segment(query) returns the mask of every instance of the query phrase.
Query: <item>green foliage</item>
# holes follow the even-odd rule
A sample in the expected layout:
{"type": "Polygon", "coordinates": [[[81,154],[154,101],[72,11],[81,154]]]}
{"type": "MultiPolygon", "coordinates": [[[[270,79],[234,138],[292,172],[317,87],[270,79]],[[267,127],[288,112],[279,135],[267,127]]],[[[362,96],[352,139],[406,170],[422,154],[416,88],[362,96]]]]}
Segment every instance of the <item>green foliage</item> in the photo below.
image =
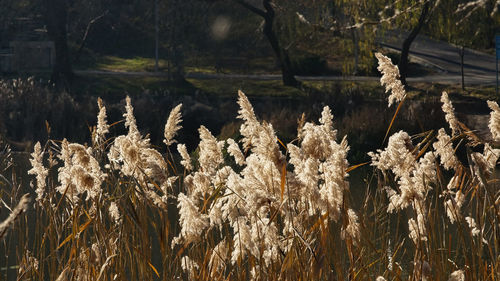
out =
{"type": "Polygon", "coordinates": [[[486,7],[476,9],[471,12],[469,10],[457,12],[457,8],[458,4],[464,4],[464,1],[448,0],[442,0],[440,5],[430,23],[426,28],[426,32],[432,37],[447,41],[457,45],[484,50],[494,47],[494,36],[500,26],[500,13],[492,13],[492,5],[488,4],[486,7]]]}
{"type": "Polygon", "coordinates": [[[297,55],[292,57],[292,64],[294,71],[295,75],[328,75],[332,73],[332,72],[328,67],[326,60],[316,55],[305,55],[301,56],[297,55]]]}

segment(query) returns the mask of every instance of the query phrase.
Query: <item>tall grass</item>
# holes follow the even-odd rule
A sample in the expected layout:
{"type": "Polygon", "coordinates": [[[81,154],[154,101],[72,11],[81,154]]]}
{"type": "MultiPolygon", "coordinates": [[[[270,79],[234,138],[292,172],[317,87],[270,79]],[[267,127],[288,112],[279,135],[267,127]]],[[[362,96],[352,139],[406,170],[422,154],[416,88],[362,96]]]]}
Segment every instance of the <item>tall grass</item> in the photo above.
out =
{"type": "MultiPolygon", "coordinates": [[[[99,112],[90,145],[51,140],[43,145],[37,143],[31,156],[32,200],[30,216],[21,217],[27,197],[20,199],[22,207],[12,210],[14,218],[7,224],[12,230],[3,238],[6,243],[14,243],[17,280],[408,280],[498,280],[500,270],[499,242],[500,196],[495,170],[500,151],[494,148],[500,139],[500,109],[495,102],[487,102],[492,110],[490,125],[492,141],[482,140],[455,117],[453,106],[447,94],[442,97],[444,114],[451,127],[414,135],[399,131],[387,137],[382,148],[369,154],[370,161],[366,163],[348,163],[349,145],[345,136],[337,136],[330,107],[325,106],[317,123],[299,119],[296,139],[287,144],[278,139],[271,124],[258,119],[248,98],[239,91],[240,137],[219,140],[204,126],[199,127],[200,144],[196,152],[189,154],[185,145],[176,143],[176,133],[182,129],[181,105],[173,108],[164,128],[165,147],[153,147],[148,138],[140,133],[135,119],[131,100],[127,97],[124,118],[127,134],[108,137],[111,126],[121,126],[121,121],[108,125],[106,109],[102,101],[98,102],[99,112]],[[349,173],[363,165],[373,165],[373,171],[366,176],[364,194],[359,196],[360,190],[351,190],[349,173]]],[[[394,102],[395,120],[402,104],[409,101],[399,81],[397,69],[385,56],[377,55],[383,75],[382,82],[390,92],[389,107],[394,102]]],[[[21,194],[19,184],[5,176],[12,170],[5,168],[2,177],[3,196],[10,199],[5,205],[15,206],[21,194]]],[[[5,149],[0,163],[8,163],[9,153],[5,149]]]]}

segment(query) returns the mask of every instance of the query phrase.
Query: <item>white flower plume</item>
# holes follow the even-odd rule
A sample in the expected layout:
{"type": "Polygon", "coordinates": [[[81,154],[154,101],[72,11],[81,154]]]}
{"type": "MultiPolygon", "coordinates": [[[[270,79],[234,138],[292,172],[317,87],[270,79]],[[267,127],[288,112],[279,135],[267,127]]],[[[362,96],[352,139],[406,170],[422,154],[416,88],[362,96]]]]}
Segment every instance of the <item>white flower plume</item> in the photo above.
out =
{"type": "Polygon", "coordinates": [[[450,274],[448,281],[464,281],[465,279],[465,275],[463,270],[457,270],[450,274]]]}
{"type": "Polygon", "coordinates": [[[46,186],[46,179],[48,175],[48,171],[43,164],[43,151],[41,150],[41,146],[39,142],[37,142],[34,147],[34,151],[31,155],[32,157],[30,160],[32,167],[28,172],[28,174],[36,175],[36,191],[37,196],[35,200],[36,202],[40,203],[44,195],[45,190],[46,186]]]}
{"type": "Polygon", "coordinates": [[[180,162],[184,167],[186,170],[191,171],[193,168],[191,163],[191,159],[187,151],[185,144],[178,144],[177,147],[177,149],[182,158],[181,162],[180,162]]]}
{"type": "Polygon", "coordinates": [[[138,130],[135,117],[133,114],[133,107],[131,103],[131,99],[128,95],[126,98],[126,105],[125,107],[126,111],[124,115],[125,119],[125,127],[129,127],[129,135],[140,136],[140,134],[138,130]]]}
{"type": "Polygon", "coordinates": [[[241,166],[245,164],[245,157],[241,151],[238,145],[233,139],[229,138],[225,141],[228,143],[227,151],[230,155],[234,157],[236,164],[240,165],[241,166]]]}
{"type": "Polygon", "coordinates": [[[222,162],[224,161],[222,153],[222,148],[225,142],[218,142],[217,140],[206,127],[202,126],[199,128],[199,132],[201,140],[199,146],[199,160],[200,166],[204,172],[213,173],[222,162]]]}
{"type": "Polygon", "coordinates": [[[168,146],[176,142],[174,139],[178,131],[178,130],[182,128],[183,127],[178,124],[182,122],[180,110],[181,110],[182,104],[178,104],[174,109],[172,109],[170,113],[166,125],[165,123],[164,136],[165,138],[164,143],[168,146]]]}
{"type": "Polygon", "coordinates": [[[488,125],[494,141],[498,142],[499,140],[500,142],[500,108],[496,102],[492,101],[487,101],[488,106],[491,110],[489,123],[488,125]]]}
{"type": "Polygon", "coordinates": [[[449,125],[452,130],[452,136],[459,134],[460,130],[459,123],[455,115],[454,111],[455,111],[453,106],[448,96],[447,92],[443,91],[441,99],[442,104],[443,102],[442,109],[445,114],[445,118],[449,125]]]}
{"type": "Polygon", "coordinates": [[[107,123],[107,118],[106,109],[101,98],[98,98],[98,102],[99,112],[97,118],[97,127],[94,142],[97,143],[103,140],[105,135],[105,134],[109,132],[109,126],[107,123]]]}
{"type": "Polygon", "coordinates": [[[65,194],[69,201],[74,202],[78,202],[78,195],[87,192],[87,200],[90,198],[95,199],[102,193],[101,185],[106,177],[106,173],[102,172],[98,161],[92,156],[92,149],[76,143],[68,143],[66,139],[64,139],[61,146],[61,154],[59,158],[64,161],[64,166],[60,167],[58,171],[59,172],[58,179],[61,185],[56,188],[59,193],[65,194]]]}
{"type": "Polygon", "coordinates": [[[375,55],[378,60],[378,64],[379,64],[377,68],[382,74],[380,81],[383,86],[385,86],[387,92],[391,91],[391,94],[388,98],[388,106],[390,107],[394,101],[399,102],[406,96],[406,93],[403,85],[400,80],[400,75],[398,67],[392,64],[390,58],[379,53],[375,53],[375,55]]]}
{"type": "Polygon", "coordinates": [[[240,126],[240,132],[244,138],[242,140],[244,149],[246,150],[250,148],[254,145],[255,141],[258,137],[259,132],[257,128],[261,125],[257,120],[252,106],[245,94],[241,91],[238,91],[239,98],[238,99],[238,103],[240,107],[237,118],[241,119],[245,122],[240,126]]]}
{"type": "Polygon", "coordinates": [[[208,216],[199,212],[198,208],[192,200],[183,193],[179,193],[178,198],[178,203],[179,213],[180,217],[179,220],[181,227],[181,231],[178,237],[174,238],[172,242],[172,247],[179,243],[182,239],[183,242],[188,243],[199,239],[203,230],[209,226],[208,216]]]}
{"type": "Polygon", "coordinates": [[[460,165],[460,163],[457,158],[454,151],[453,144],[450,138],[442,127],[438,132],[437,141],[433,145],[436,152],[440,157],[441,163],[446,170],[455,169],[460,165]]]}

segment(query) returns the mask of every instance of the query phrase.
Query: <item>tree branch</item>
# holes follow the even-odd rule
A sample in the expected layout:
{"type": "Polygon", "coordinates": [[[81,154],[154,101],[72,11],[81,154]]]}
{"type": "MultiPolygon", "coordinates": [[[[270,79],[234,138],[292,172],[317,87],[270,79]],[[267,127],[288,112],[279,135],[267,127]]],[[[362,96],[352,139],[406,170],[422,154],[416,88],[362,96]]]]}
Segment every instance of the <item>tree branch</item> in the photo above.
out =
{"type": "Polygon", "coordinates": [[[106,10],[104,13],[97,17],[93,19],[89,22],[87,26],[81,43],[77,52],[76,57],[74,61],[75,63],[78,62],[81,55],[82,50],[87,40],[88,35],[91,27],[94,23],[105,16],[109,13],[109,10],[106,10]]]}
{"type": "Polygon", "coordinates": [[[263,5],[266,10],[268,15],[271,15],[271,17],[274,17],[275,11],[274,13],[274,8],[272,7],[271,0],[263,0],[263,5]]]}
{"type": "Polygon", "coordinates": [[[266,12],[250,4],[243,0],[232,0],[235,2],[248,9],[254,13],[259,15],[260,16],[265,18],[267,16],[266,12]]]}

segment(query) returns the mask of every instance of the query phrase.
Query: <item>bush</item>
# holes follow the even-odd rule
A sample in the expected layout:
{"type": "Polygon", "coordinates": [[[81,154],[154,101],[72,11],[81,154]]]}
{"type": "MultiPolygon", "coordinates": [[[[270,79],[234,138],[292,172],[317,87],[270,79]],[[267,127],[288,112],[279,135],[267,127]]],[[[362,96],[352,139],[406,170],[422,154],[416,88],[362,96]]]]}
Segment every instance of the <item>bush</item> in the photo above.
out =
{"type": "Polygon", "coordinates": [[[316,55],[306,55],[304,56],[294,56],[292,59],[292,64],[293,70],[296,75],[329,75],[333,73],[328,67],[326,59],[316,55]]]}
{"type": "Polygon", "coordinates": [[[85,124],[86,117],[90,119],[95,119],[95,105],[91,104],[77,104],[71,96],[65,92],[61,92],[57,93],[35,81],[33,77],[25,79],[0,80],[0,115],[4,117],[0,121],[0,134],[6,138],[21,143],[28,143],[26,149],[31,147],[30,143],[34,140],[48,140],[47,125],[57,125],[56,131],[49,137],[61,138],[70,134],[81,140],[85,138],[88,130],[85,124]],[[83,111],[81,107],[86,108],[83,111]]]}

